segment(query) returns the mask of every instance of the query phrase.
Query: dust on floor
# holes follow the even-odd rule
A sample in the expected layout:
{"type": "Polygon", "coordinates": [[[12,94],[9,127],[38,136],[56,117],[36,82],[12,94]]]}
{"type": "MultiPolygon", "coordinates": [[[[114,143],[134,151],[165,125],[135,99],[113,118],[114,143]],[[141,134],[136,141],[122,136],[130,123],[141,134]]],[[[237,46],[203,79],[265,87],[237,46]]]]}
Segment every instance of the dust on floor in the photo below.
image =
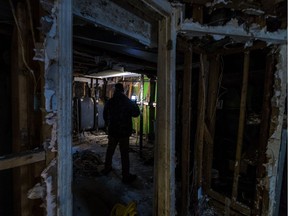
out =
{"type": "Polygon", "coordinates": [[[73,171],[74,175],[73,182],[73,197],[74,201],[73,206],[73,216],[109,216],[114,206],[118,204],[126,206],[133,201],[136,205],[137,209],[136,210],[139,216],[152,216],[153,202],[153,145],[143,144],[141,158],[139,151],[139,140],[137,136],[132,136],[130,139],[130,172],[137,175],[137,180],[131,184],[127,185],[122,183],[121,168],[121,159],[119,147],[116,148],[113,158],[113,171],[106,176],[101,174],[103,167],[107,145],[107,135],[100,133],[95,134],[86,132],[76,138],[73,143],[73,171]]]}

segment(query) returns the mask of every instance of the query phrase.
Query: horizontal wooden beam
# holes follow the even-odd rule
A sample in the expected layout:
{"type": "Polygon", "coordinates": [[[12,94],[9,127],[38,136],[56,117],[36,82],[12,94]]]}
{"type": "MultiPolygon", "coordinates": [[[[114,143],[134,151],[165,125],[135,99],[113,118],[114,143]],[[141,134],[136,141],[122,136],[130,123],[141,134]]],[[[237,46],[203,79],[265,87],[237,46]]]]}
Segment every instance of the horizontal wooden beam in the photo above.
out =
{"type": "Polygon", "coordinates": [[[22,166],[38,162],[46,160],[45,159],[45,151],[43,150],[39,150],[37,151],[32,151],[22,152],[17,154],[13,154],[2,156],[0,158],[0,170],[4,170],[22,166]]]}
{"type": "Polygon", "coordinates": [[[108,0],[73,0],[73,14],[92,23],[109,29],[115,32],[117,32],[139,41],[141,43],[145,45],[151,46],[153,42],[151,41],[152,29],[152,24],[141,18],[135,15],[131,12],[108,0]]]}
{"type": "Polygon", "coordinates": [[[143,2],[148,6],[154,11],[158,13],[163,16],[170,16],[172,13],[172,7],[170,3],[168,1],[164,0],[140,0],[143,2]]]}
{"type": "Polygon", "coordinates": [[[269,32],[262,30],[253,30],[251,29],[247,31],[243,26],[239,26],[233,22],[229,23],[224,26],[207,26],[197,23],[189,21],[184,21],[181,26],[179,32],[181,33],[186,37],[197,37],[201,36],[210,35],[214,36],[217,38],[228,36],[237,40],[242,41],[248,41],[252,39],[262,40],[268,43],[281,44],[285,44],[287,41],[287,34],[286,30],[279,30],[276,32],[269,32]]]}
{"type": "Polygon", "coordinates": [[[223,209],[225,204],[225,208],[229,208],[228,210],[230,210],[230,208],[234,210],[240,212],[244,215],[249,216],[247,215],[251,215],[251,209],[247,206],[242,203],[238,202],[231,202],[233,201],[229,198],[211,189],[207,191],[208,196],[209,196],[214,199],[223,204],[223,209]],[[231,203],[230,204],[228,207],[227,203],[231,203]]]}

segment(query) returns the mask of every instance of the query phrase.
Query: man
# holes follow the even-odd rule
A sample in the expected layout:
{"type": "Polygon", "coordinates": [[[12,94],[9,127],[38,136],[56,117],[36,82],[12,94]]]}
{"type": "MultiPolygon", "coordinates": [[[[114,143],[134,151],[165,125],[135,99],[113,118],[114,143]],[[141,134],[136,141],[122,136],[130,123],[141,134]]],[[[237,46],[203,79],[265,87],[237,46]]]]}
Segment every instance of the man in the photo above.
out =
{"type": "Polygon", "coordinates": [[[103,116],[105,123],[108,127],[108,147],[106,153],[105,163],[105,167],[102,171],[103,174],[108,174],[112,169],[112,158],[118,143],[120,148],[122,168],[122,179],[123,183],[131,183],[136,179],[136,175],[130,174],[129,167],[130,167],[129,160],[129,138],[132,133],[132,117],[136,117],[140,115],[140,110],[136,103],[133,103],[124,93],[124,86],[120,83],[116,83],[114,93],[112,98],[108,100],[104,107],[103,116]]]}

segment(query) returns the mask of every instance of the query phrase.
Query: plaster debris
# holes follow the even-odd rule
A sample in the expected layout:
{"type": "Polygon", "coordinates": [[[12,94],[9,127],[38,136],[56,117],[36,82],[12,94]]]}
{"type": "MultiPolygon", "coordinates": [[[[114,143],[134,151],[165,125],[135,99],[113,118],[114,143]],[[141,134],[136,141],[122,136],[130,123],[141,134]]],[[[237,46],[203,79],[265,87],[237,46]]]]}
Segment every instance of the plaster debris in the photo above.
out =
{"type": "Polygon", "coordinates": [[[243,9],[242,11],[247,14],[252,15],[263,15],[264,13],[265,12],[261,10],[257,10],[253,8],[246,8],[248,9],[243,9]]]}
{"type": "Polygon", "coordinates": [[[286,29],[281,29],[274,32],[268,32],[266,26],[261,29],[258,24],[252,24],[249,26],[244,26],[243,24],[239,25],[237,19],[233,18],[223,26],[212,26],[202,25],[197,22],[195,22],[191,19],[185,19],[182,24],[180,32],[187,36],[191,36],[192,38],[196,36],[202,37],[208,34],[213,35],[221,35],[228,36],[232,38],[237,42],[242,42],[249,41],[257,39],[264,41],[268,44],[277,44],[286,43],[287,39],[287,34],[286,29]]]}
{"type": "Polygon", "coordinates": [[[56,198],[54,194],[55,194],[55,191],[53,191],[53,185],[54,183],[52,179],[53,179],[51,175],[51,170],[56,169],[56,163],[57,165],[56,159],[55,159],[51,161],[49,165],[41,174],[41,176],[44,180],[45,185],[46,189],[45,200],[44,207],[45,207],[47,212],[46,215],[49,216],[54,216],[54,211],[56,207],[56,198]]]}
{"type": "Polygon", "coordinates": [[[37,183],[33,188],[28,191],[27,196],[30,199],[42,199],[46,196],[44,196],[45,192],[45,187],[39,183],[37,183]]]}
{"type": "Polygon", "coordinates": [[[204,6],[208,7],[212,7],[218,4],[222,4],[221,3],[225,5],[229,4],[227,3],[232,3],[232,1],[228,0],[215,0],[212,2],[205,3],[207,4],[204,6]]]}
{"type": "Polygon", "coordinates": [[[55,113],[50,113],[45,117],[47,125],[52,125],[51,136],[50,142],[48,148],[49,150],[50,148],[52,152],[57,152],[57,117],[55,113]]]}

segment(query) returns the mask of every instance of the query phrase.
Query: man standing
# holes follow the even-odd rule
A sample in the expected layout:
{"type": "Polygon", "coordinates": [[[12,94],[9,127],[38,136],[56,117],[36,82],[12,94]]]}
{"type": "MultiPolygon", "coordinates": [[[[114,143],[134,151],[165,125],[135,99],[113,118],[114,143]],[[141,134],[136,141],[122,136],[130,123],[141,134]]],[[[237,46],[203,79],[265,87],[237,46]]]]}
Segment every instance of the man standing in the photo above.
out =
{"type": "Polygon", "coordinates": [[[102,173],[107,175],[112,169],[112,159],[117,145],[119,142],[120,151],[121,155],[122,171],[122,183],[131,183],[136,179],[136,175],[132,175],[129,170],[130,166],[129,157],[129,138],[132,133],[132,117],[137,117],[141,114],[139,108],[136,103],[133,103],[124,93],[124,86],[120,83],[116,83],[114,93],[112,98],[108,100],[104,107],[103,116],[105,123],[108,127],[108,147],[106,153],[105,163],[105,167],[102,173]]]}

